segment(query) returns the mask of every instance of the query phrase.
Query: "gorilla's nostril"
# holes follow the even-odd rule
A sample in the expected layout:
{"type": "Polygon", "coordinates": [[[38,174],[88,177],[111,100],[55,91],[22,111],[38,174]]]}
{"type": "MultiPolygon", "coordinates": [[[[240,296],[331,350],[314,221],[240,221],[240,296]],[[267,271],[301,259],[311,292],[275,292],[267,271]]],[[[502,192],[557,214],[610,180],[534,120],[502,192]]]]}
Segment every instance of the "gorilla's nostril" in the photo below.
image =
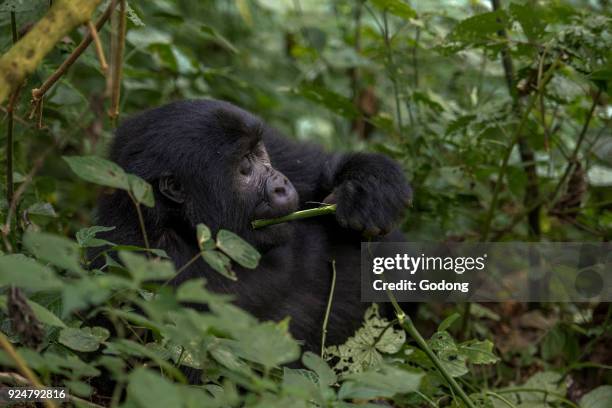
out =
{"type": "Polygon", "coordinates": [[[279,195],[285,195],[286,193],[286,189],[283,187],[276,187],[274,190],[274,194],[279,195]]]}

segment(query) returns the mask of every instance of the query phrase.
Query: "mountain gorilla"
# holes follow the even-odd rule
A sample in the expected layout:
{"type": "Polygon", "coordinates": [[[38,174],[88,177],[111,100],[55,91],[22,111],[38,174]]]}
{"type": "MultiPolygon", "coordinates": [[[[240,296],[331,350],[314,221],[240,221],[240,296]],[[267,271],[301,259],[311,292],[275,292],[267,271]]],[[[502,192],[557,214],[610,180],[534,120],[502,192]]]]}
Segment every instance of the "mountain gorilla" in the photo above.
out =
{"type": "MultiPolygon", "coordinates": [[[[254,271],[233,265],[239,280],[232,281],[215,272],[201,258],[174,279],[175,286],[190,278],[206,277],[208,289],[234,295],[236,304],[260,319],[278,321],[290,315],[290,331],[308,350],[319,351],[322,326],[331,283],[332,260],[336,260],[337,281],[328,326],[328,344],[340,344],[360,326],[367,304],[360,302],[360,242],[363,236],[378,237],[382,240],[401,240],[401,234],[392,231],[402,217],[412,193],[399,165],[385,156],[374,154],[328,154],[318,147],[288,140],[253,115],[229,103],[215,100],[179,101],[148,111],[126,120],[117,130],[110,158],[127,171],[147,180],[154,188],[155,208],[143,208],[145,224],[151,247],[164,249],[179,268],[199,252],[195,228],[199,222],[208,225],[214,233],[221,228],[233,231],[256,247],[262,255],[259,265],[254,271]],[[338,203],[335,215],[279,224],[256,230],[251,229],[251,220],[285,215],[296,210],[318,206],[321,202],[338,203]]],[[[121,190],[100,198],[98,210],[98,225],[116,225],[116,230],[105,233],[102,237],[118,244],[144,245],[138,219],[129,197],[121,190]]]]}

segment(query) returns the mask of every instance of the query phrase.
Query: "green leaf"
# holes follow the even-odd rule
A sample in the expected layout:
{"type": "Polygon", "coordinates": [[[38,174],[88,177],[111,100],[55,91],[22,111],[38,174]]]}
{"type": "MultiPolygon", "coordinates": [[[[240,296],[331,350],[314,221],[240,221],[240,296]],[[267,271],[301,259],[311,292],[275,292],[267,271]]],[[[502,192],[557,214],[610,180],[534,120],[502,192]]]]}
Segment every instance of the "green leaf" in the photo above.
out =
{"type": "Polygon", "coordinates": [[[608,408],[612,406],[612,385],[603,385],[594,389],[583,396],[580,401],[580,408],[608,408]]]}
{"type": "Polygon", "coordinates": [[[64,156],[63,158],[74,173],[82,179],[96,184],[125,190],[129,190],[129,184],[127,175],[121,167],[112,162],[96,156],[64,156]]]}
{"type": "Polygon", "coordinates": [[[171,261],[156,258],[150,259],[132,252],[120,251],[119,253],[119,257],[124,264],[136,283],[140,283],[146,280],[156,280],[169,279],[175,276],[175,270],[171,261]]]}
{"type": "Polygon", "coordinates": [[[447,37],[447,41],[453,47],[457,49],[461,49],[471,45],[480,43],[497,37],[497,32],[507,27],[509,19],[505,11],[501,10],[484,13],[473,16],[461,21],[451,32],[447,37]]]}
{"type": "Polygon", "coordinates": [[[36,215],[49,217],[54,218],[58,216],[53,207],[50,203],[36,203],[30,206],[26,211],[28,215],[36,215]]]}
{"type": "Polygon", "coordinates": [[[461,316],[459,313],[453,313],[453,314],[449,316],[442,321],[438,327],[438,332],[443,332],[447,330],[454,322],[458,320],[461,316]]]}
{"type": "MultiPolygon", "coordinates": [[[[32,310],[37,320],[43,323],[51,326],[60,327],[66,327],[65,323],[61,320],[53,313],[49,310],[43,306],[29,299],[26,300],[28,304],[32,310]]],[[[0,295],[0,308],[7,311],[7,295],[0,295]]]]}
{"type": "Polygon", "coordinates": [[[337,380],[336,376],[333,371],[323,359],[317,355],[309,351],[308,351],[303,354],[302,359],[304,366],[313,371],[317,374],[320,384],[328,386],[333,385],[337,380]]]}
{"type": "Polygon", "coordinates": [[[545,32],[547,24],[544,11],[537,3],[523,4],[511,3],[509,6],[509,10],[512,17],[519,22],[525,34],[530,41],[535,41],[541,37],[545,32]]]}
{"type": "Polygon", "coordinates": [[[402,394],[417,391],[419,387],[423,374],[411,372],[398,368],[387,365],[384,365],[376,370],[369,370],[364,372],[351,374],[347,375],[345,381],[339,391],[338,396],[341,399],[360,399],[391,398],[397,394],[402,394]]]}
{"type": "Polygon", "coordinates": [[[80,265],[80,253],[78,245],[74,242],[64,237],[46,233],[38,232],[32,232],[28,231],[24,236],[23,242],[28,251],[40,260],[48,262],[57,267],[82,275],[84,272],[80,265]]]}
{"type": "Polygon", "coordinates": [[[407,4],[401,0],[369,0],[373,5],[381,10],[386,11],[392,14],[407,20],[417,17],[417,12],[407,4]]]}
{"type": "Polygon", "coordinates": [[[53,271],[32,259],[20,254],[8,255],[0,256],[0,286],[14,285],[21,288],[34,291],[51,290],[56,290],[62,288],[63,284],[61,280],[57,278],[53,271]]]}
{"type": "Polygon", "coordinates": [[[227,230],[221,229],[216,236],[217,246],[221,250],[237,263],[246,268],[252,269],[256,268],[261,256],[257,250],[252,246],[237,235],[227,230]]]}
{"type": "Polygon", "coordinates": [[[430,346],[434,351],[439,352],[447,350],[457,350],[457,347],[455,341],[449,333],[445,331],[439,331],[434,333],[429,341],[430,346]]]}
{"type": "Polygon", "coordinates": [[[268,368],[294,361],[300,356],[300,349],[296,341],[284,330],[277,324],[273,322],[264,322],[248,329],[238,332],[234,343],[230,343],[235,352],[245,359],[261,364],[268,368]]]}
{"type": "Polygon", "coordinates": [[[65,346],[73,350],[83,352],[92,352],[97,350],[102,342],[104,342],[110,335],[109,331],[102,327],[87,327],[83,328],[64,328],[60,333],[58,341],[65,346]]]}
{"type": "Polygon", "coordinates": [[[229,258],[222,253],[218,251],[212,250],[206,250],[201,252],[201,255],[204,260],[209,266],[222,275],[231,280],[237,281],[237,277],[235,273],[231,270],[231,262],[229,258]]]}
{"type": "Polygon", "coordinates": [[[137,202],[145,205],[152,208],[155,205],[152,187],[149,183],[137,176],[132,174],[127,174],[127,177],[130,191],[137,202]]]}
{"type": "Polygon", "coordinates": [[[197,239],[200,250],[204,250],[204,244],[211,239],[212,235],[210,229],[204,224],[198,224],[196,230],[197,239]]]}
{"type": "Polygon", "coordinates": [[[127,388],[128,396],[134,399],[141,408],[150,407],[179,407],[183,406],[180,393],[178,387],[158,374],[144,368],[138,367],[129,375],[129,383],[127,388]]]}
{"type": "Polygon", "coordinates": [[[476,364],[492,364],[496,363],[500,360],[493,352],[494,344],[489,340],[480,341],[478,340],[470,340],[459,345],[459,349],[467,358],[469,363],[476,364]]]}
{"type": "Polygon", "coordinates": [[[331,346],[326,348],[325,353],[327,360],[338,359],[333,369],[338,372],[359,372],[371,367],[378,367],[383,361],[382,353],[391,354],[398,352],[405,343],[406,336],[404,330],[396,330],[390,326],[388,321],[380,316],[379,312],[378,305],[374,304],[366,310],[364,318],[364,325],[351,337],[343,344],[339,346],[331,346]]]}
{"type": "Polygon", "coordinates": [[[114,245],[110,242],[102,239],[95,238],[96,234],[100,232],[106,232],[114,230],[115,228],[114,226],[110,227],[100,226],[92,226],[86,228],[80,229],[76,234],[77,243],[83,248],[98,247],[106,245],[114,245]]]}
{"type": "Polygon", "coordinates": [[[344,117],[351,119],[358,117],[359,113],[355,107],[351,100],[341,95],[326,88],[311,84],[302,84],[299,88],[295,90],[295,93],[312,101],[325,107],[332,112],[344,117]]]}

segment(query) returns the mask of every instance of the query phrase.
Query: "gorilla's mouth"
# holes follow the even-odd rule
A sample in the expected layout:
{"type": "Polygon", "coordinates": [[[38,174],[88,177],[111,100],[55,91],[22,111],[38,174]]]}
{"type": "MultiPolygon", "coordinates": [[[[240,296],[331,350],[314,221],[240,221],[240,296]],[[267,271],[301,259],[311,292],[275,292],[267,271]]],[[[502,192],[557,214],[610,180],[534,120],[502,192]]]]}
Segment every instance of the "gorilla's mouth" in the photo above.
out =
{"type": "Polygon", "coordinates": [[[254,211],[254,215],[253,220],[261,219],[274,218],[281,217],[289,214],[297,210],[297,199],[295,203],[291,202],[286,205],[278,206],[272,206],[269,202],[264,200],[257,205],[254,211]]]}

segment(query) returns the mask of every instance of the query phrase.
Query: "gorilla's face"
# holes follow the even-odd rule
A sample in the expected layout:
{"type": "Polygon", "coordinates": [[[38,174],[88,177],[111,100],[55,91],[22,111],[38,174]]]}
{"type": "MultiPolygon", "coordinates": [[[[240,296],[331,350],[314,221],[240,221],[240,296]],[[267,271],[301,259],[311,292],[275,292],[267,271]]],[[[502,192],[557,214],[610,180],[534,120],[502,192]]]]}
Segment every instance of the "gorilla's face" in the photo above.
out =
{"type": "Polygon", "coordinates": [[[142,175],[156,187],[156,208],[148,215],[164,228],[180,230],[183,235],[200,223],[206,224],[214,231],[223,228],[235,232],[259,248],[264,249],[283,242],[293,229],[289,224],[277,225],[255,231],[250,227],[253,220],[283,216],[297,210],[299,202],[298,193],[287,177],[273,167],[263,141],[265,126],[259,119],[233,106],[214,104],[185,104],[179,131],[175,127],[171,132],[161,127],[147,130],[147,145],[128,141],[129,148],[123,148],[124,163],[138,174],[143,167],[150,171],[142,175]],[[194,110],[192,115],[186,115],[185,110],[194,110]]]}
{"type": "Polygon", "coordinates": [[[261,139],[255,145],[242,155],[236,169],[235,181],[234,185],[238,194],[246,198],[253,215],[253,219],[273,218],[289,214],[297,209],[299,200],[298,194],[291,182],[280,172],[271,165],[268,154],[261,139]]]}

